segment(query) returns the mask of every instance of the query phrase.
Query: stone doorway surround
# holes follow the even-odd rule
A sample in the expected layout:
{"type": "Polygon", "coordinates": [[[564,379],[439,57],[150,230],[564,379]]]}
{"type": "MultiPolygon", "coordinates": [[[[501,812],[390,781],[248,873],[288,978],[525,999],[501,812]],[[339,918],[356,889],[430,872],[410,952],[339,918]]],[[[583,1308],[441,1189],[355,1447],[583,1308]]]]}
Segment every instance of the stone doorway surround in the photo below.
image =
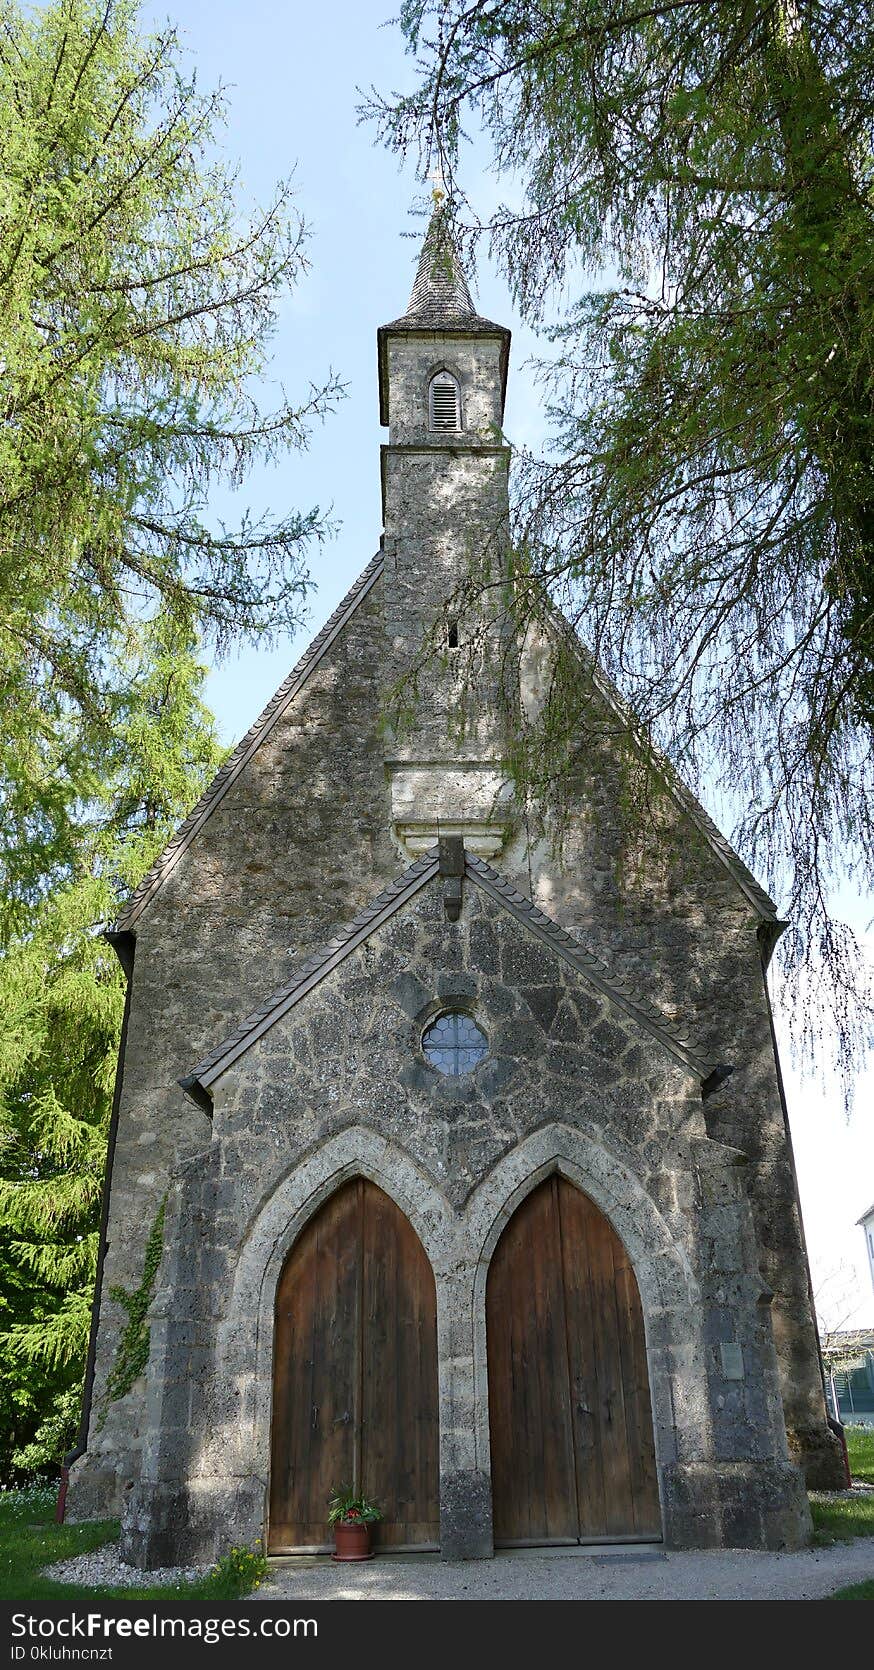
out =
{"type": "MultiPolygon", "coordinates": [[[[503,1229],[523,1197],[555,1170],[589,1195],[615,1228],[634,1264],[643,1306],[665,1538],[668,1544],[689,1544],[692,1513],[696,1540],[707,1546],[725,1540],[713,1479],[720,1470],[709,1451],[707,1369],[701,1328],[702,1298],[684,1249],[677,1246],[661,1214],[627,1167],[587,1132],[556,1123],[540,1128],[498,1162],[458,1213],[410,1157],[369,1128],[357,1124],[332,1137],[274,1186],[248,1224],[217,1339],[215,1408],[233,1411],[223,1431],[217,1429],[187,1485],[201,1527],[213,1519],[227,1535],[230,1515],[235,1538],[252,1541],[264,1534],[269,1474],[275,1290],[287,1254],[305,1224],[341,1183],[360,1174],[385,1191],[408,1217],[430,1260],[436,1280],[439,1370],[441,1551],[445,1559],[489,1557],[493,1554],[486,1349],[485,1288],[490,1258],[503,1229]]],[[[787,1463],[781,1472],[786,1543],[801,1541],[805,1525],[799,1509],[797,1534],[792,1537],[792,1469],[787,1463]]],[[[151,1491],[147,1470],[135,1493],[142,1510],[151,1491]]],[[[729,1483],[738,1484],[738,1467],[728,1464],[729,1483]]]]}
{"type": "MultiPolygon", "coordinates": [[[[267,1193],[245,1229],[233,1281],[218,1325],[208,1398],[215,1415],[181,1482],[177,1456],[171,1483],[161,1432],[161,1392],[153,1403],[143,1476],[131,1492],[122,1527],[122,1556],[137,1564],[153,1564],[172,1536],[197,1559],[232,1541],[251,1543],[266,1534],[269,1484],[275,1293],[282,1266],[304,1225],[339,1186],[356,1175],[371,1179],[406,1214],[430,1261],[436,1281],[440,1436],[440,1548],[447,1561],[493,1556],[485,1295],[489,1261],[505,1226],[526,1194],[554,1171],[584,1191],[611,1222],[634,1264],[643,1310],[664,1538],[667,1546],[800,1545],[809,1527],[801,1474],[788,1460],[769,1322],[762,1394],[773,1420],[766,1454],[715,1455],[705,1333],[706,1303],[684,1248],[677,1245],[663,1216],[626,1164],[591,1134],[558,1122],[542,1126],[498,1162],[457,1212],[431,1178],[398,1147],[364,1125],[352,1125],[324,1142],[267,1193]]],[[[748,1203],[738,1182],[735,1152],[708,1141],[702,1163],[723,1173],[734,1200],[729,1221],[723,1203],[721,1225],[740,1239],[751,1232],[748,1203]]],[[[164,1350],[172,1349],[172,1278],[154,1306],[164,1350]]],[[[740,1310],[761,1329],[760,1283],[746,1275],[740,1310]]],[[[183,1184],[167,1226],[184,1260],[183,1184]]],[[[156,1388],[169,1378],[154,1366],[149,1379],[156,1388]]]]}

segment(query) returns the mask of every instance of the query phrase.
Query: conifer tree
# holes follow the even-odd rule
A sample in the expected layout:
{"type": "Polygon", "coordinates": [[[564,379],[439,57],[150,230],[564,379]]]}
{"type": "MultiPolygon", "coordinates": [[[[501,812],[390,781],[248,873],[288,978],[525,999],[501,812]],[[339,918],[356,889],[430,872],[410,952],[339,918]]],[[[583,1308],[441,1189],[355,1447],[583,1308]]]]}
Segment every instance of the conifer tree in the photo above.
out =
{"type": "Polygon", "coordinates": [[[9,1448],[0,1465],[28,1470],[58,1459],[74,1438],[89,1329],[107,1139],[125,984],[114,952],[101,932],[213,774],[221,758],[211,717],[201,701],[204,669],[196,658],[192,631],[164,612],[141,628],[139,649],[119,671],[128,673],[123,706],[102,775],[68,833],[71,864],[30,912],[26,930],[9,938],[0,955],[0,1011],[5,1019],[0,1040],[0,1325],[4,1368],[0,1373],[0,1415],[9,1448]]]}
{"type": "Polygon", "coordinates": [[[159,607],[215,644],[293,630],[300,622],[307,548],[327,530],[318,507],[223,526],[207,509],[217,483],[239,492],[252,465],[276,460],[306,444],[309,422],[327,412],[340,389],[332,376],[293,403],[281,390],[272,402],[264,376],[271,333],[282,297],[305,271],[305,232],[284,182],[264,208],[244,208],[242,182],[219,151],[226,114],[222,92],[202,93],[169,25],[151,36],[140,28],[141,0],[53,0],[41,7],[0,0],[0,685],[0,856],[6,899],[29,906],[52,869],[67,862],[63,809],[86,791],[116,717],[117,667],[144,616],[159,607]]]}
{"type": "Polygon", "coordinates": [[[224,95],[200,91],[172,27],[145,31],[140,0],[51,0],[38,7],[0,0],[0,868],[0,1421],[5,1435],[1,1466],[26,1470],[58,1458],[73,1436],[87,1340],[107,1131],[123,1002],[122,974],[101,932],[210,778],[219,757],[212,721],[203,704],[199,646],[276,635],[297,627],[307,587],[307,550],[328,531],[318,506],[224,526],[208,509],[217,484],[240,492],[250,468],[306,446],[309,424],[327,413],[342,390],[331,374],[296,401],[266,392],[267,354],[279,304],[306,269],[305,231],[285,181],[263,207],[244,206],[241,180],[222,158],[224,95]]]}

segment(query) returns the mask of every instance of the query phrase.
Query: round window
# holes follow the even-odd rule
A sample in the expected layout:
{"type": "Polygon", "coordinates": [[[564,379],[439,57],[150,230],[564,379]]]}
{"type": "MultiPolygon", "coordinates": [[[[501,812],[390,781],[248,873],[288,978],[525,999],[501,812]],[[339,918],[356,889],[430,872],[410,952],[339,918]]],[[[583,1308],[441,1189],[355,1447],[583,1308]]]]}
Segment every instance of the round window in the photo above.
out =
{"type": "Polygon", "coordinates": [[[422,1036],[422,1049],[429,1062],[445,1075],[459,1076],[469,1072],[488,1054],[488,1043],[484,1034],[468,1014],[461,1012],[443,1012],[427,1027],[422,1036]]]}

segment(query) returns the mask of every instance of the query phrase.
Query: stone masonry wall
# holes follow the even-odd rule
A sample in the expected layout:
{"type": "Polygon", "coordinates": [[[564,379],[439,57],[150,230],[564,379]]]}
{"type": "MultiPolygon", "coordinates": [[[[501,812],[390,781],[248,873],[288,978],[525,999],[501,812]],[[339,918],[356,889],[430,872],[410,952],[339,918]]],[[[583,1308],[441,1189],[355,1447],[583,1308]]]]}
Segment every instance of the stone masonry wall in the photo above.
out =
{"type": "MultiPolygon", "coordinates": [[[[189,1410],[192,1477],[216,1479],[200,1465],[201,1422],[192,1420],[202,1386],[214,1385],[216,1303],[246,1223],[274,1179],[362,1120],[436,1188],[454,1222],[485,1185],[571,1106],[579,1141],[609,1127],[611,1165],[603,1163],[605,1198],[625,1166],[707,1287],[713,1211],[732,1218],[731,1246],[746,1259],[712,1290],[736,1297],[752,1352],[773,1352],[771,1319],[750,1293],[773,1289],[773,1328],[790,1443],[821,1483],[838,1482],[824,1412],[791,1164],[756,938],[759,916],[686,813],[665,797],[651,833],[642,837],[631,813],[628,775],[607,710],[582,743],[568,786],[564,829],[508,797],[499,684],[505,646],[498,630],[484,632],[475,718],[460,735],[455,714],[464,675],[446,654],[421,671],[412,727],[384,733],[386,691],[419,656],[447,599],[464,583],[472,558],[499,559],[508,535],[507,450],[501,440],[501,341],[493,335],[398,330],[386,342],[391,443],[383,452],[385,572],[140,919],[111,1204],[89,1451],[70,1482],[73,1515],[113,1512],[139,1473],[146,1422],[151,1489],[181,1462],[179,1409],[189,1410]],[[406,862],[392,825],[403,817],[486,818],[497,802],[507,837],[496,866],[555,921],[578,936],[707,1055],[735,1073],[702,1108],[699,1089],[566,985],[576,976],[526,972],[534,953],[470,897],[455,941],[428,893],[434,923],[402,917],[358,958],[357,1034],[343,1033],[353,1000],[333,1012],[333,984],[221,1085],[215,1129],[183,1096],[177,1080],[388,883],[406,862]],[[436,1004],[463,977],[488,1005],[494,1051],[472,1087],[434,1086],[409,1040],[422,987],[436,1004]],[[148,1419],[144,1381],[104,1411],[106,1381],[125,1314],[109,1290],[139,1286],[148,1231],[169,1189],[167,1247],[154,1314],[148,1419]],[[450,439],[427,432],[428,376],[445,364],[461,381],[465,435],[450,439]],[[389,951],[399,957],[409,937],[406,998],[378,983],[389,951]],[[179,1340],[186,1305],[197,1374],[186,1391],[179,1340]],[[200,1282],[187,1234],[193,1233],[211,1261],[200,1282]],[[380,1061],[378,1083],[368,1081],[370,1059],[380,1061]]],[[[699,1371],[693,1447],[664,1480],[673,1518],[715,1538],[728,1498],[710,1467],[724,1408],[737,1412],[737,1387],[702,1397],[699,1371]]],[[[467,598],[468,633],[489,622],[474,586],[467,598]]],[[[240,1473],[244,1518],[263,1485],[240,1473]]],[[[748,1436],[776,1457],[772,1406],[758,1439],[748,1436]]],[[[618,1228],[624,1207],[621,1194],[610,1202],[618,1228]]],[[[619,1233],[634,1237],[634,1213],[619,1233]]]]}
{"type": "MultiPolygon", "coordinates": [[[[212,1143],[181,1166],[153,1343],[150,1426],[143,1477],[132,1496],[123,1531],[126,1556],[146,1565],[213,1553],[227,1543],[263,1533],[269,1461],[272,1291],[297,1218],[282,1194],[350,1136],[377,1145],[383,1158],[375,1177],[411,1215],[436,1269],[441,1368],[441,1538],[444,1556],[490,1552],[488,1426],[482,1327],[485,1270],[500,1229],[523,1190],[550,1169],[554,1145],[578,1169],[570,1174],[608,1211],[632,1254],[643,1298],[666,1533],[674,1543],[792,1545],[806,1535],[806,1507],[798,1473],[789,1464],[768,1311],[757,1272],[741,1155],[707,1138],[698,1082],[641,1029],[467,879],[460,922],[447,923],[436,879],[308,994],[218,1080],[212,1143]],[[489,1038],[489,1055],[468,1079],[444,1079],[421,1055],[421,1027],[447,1002],[470,1007],[489,1038]]],[[[344,1176],[338,1161],[328,1163],[321,1191],[302,1183],[298,1195],[318,1201],[344,1176]]],[[[375,1175],[366,1147],[358,1168],[375,1175]]]]}
{"type": "Polygon", "coordinates": [[[532,814],[500,860],[504,873],[541,908],[579,936],[714,1061],[731,1065],[734,1073],[707,1102],[708,1131],[748,1156],[747,1183],[757,1231],[759,1268],[774,1296],[773,1319],[790,1446],[803,1462],[811,1487],[839,1488],[844,1481],[839,1446],[828,1430],[789,1135],[782,1102],[757,930],[761,917],[686,813],[668,796],[648,785],[648,806],[642,817],[634,805],[635,782],[622,752],[620,727],[593,691],[593,715],[582,750],[584,762],[568,782],[562,829],[532,814]]]}
{"type": "Polygon", "coordinates": [[[113,1285],[135,1290],[141,1281],[146,1239],[176,1161],[208,1140],[209,1122],[184,1096],[177,1079],[287,976],[295,961],[316,949],[395,875],[400,864],[391,839],[379,724],[382,618],[378,583],[220,805],[138,925],[129,1030],[114,1168],[88,1454],[73,1470],[69,1497],[71,1518],[118,1512],[127,1485],[138,1476],[145,1386],[140,1379],[125,1398],[105,1406],[105,1386],[126,1314],[109,1295],[113,1285]]]}
{"type": "Polygon", "coordinates": [[[464,738],[459,740],[456,725],[463,652],[423,666],[416,695],[414,729],[393,745],[399,755],[456,762],[459,756],[481,759],[502,758],[504,751],[500,706],[495,693],[496,660],[491,634],[484,642],[482,628],[492,613],[470,586],[470,567],[477,566],[480,582],[501,576],[509,534],[508,473],[510,454],[501,434],[500,345],[498,340],[437,334],[390,337],[388,348],[390,444],[382,449],[385,559],[385,624],[389,679],[407,674],[416,664],[436,624],[444,621],[446,608],[457,617],[463,642],[476,641],[474,656],[478,671],[475,711],[469,715],[464,738]],[[435,370],[445,365],[457,376],[461,388],[463,429],[457,435],[428,429],[428,387],[435,370]]]}
{"type": "Polygon", "coordinates": [[[480,334],[467,337],[461,332],[402,332],[388,340],[389,442],[392,449],[413,443],[440,446],[446,438],[428,431],[428,389],[432,375],[444,368],[454,373],[461,387],[463,428],[466,439],[493,445],[501,439],[502,408],[501,391],[501,339],[480,334]]]}

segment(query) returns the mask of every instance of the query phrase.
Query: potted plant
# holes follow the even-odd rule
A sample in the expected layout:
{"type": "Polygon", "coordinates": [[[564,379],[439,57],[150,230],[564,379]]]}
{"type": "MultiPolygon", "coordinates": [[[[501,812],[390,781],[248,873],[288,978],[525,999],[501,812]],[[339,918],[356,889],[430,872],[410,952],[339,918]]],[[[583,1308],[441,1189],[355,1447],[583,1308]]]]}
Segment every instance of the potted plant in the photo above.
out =
{"type": "Polygon", "coordinates": [[[382,1518],[379,1508],[362,1495],[354,1493],[351,1487],[342,1487],[334,1493],[328,1504],[328,1519],[334,1530],[335,1542],[335,1551],[332,1557],[337,1561],[354,1561],[367,1560],[373,1557],[371,1547],[371,1526],[382,1518]]]}

